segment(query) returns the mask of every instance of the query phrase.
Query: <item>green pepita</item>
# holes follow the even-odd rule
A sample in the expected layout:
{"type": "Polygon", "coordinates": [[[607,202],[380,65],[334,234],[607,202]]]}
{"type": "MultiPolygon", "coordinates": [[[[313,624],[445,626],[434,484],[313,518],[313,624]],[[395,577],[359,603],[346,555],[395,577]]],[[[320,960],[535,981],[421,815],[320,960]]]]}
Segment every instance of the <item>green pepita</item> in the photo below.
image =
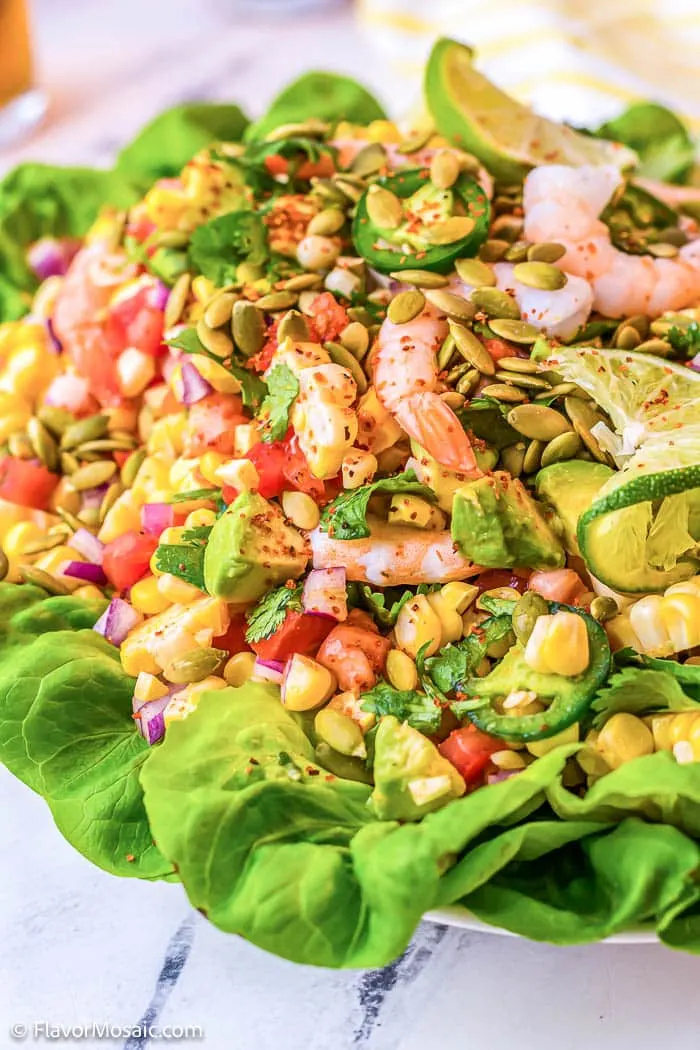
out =
{"type": "Polygon", "coordinates": [[[526,446],[522,442],[502,449],[500,453],[500,459],[502,467],[514,478],[519,477],[523,470],[523,466],[526,446]]]}
{"type": "Polygon", "coordinates": [[[456,391],[447,391],[441,394],[440,395],[441,400],[445,401],[446,404],[455,411],[459,410],[465,403],[465,397],[466,396],[456,391]]]}
{"type": "MultiPolygon", "coordinates": [[[[505,261],[517,264],[526,263],[529,246],[529,242],[521,240],[517,240],[511,244],[504,257],[505,261]]],[[[505,236],[501,230],[501,237],[505,236]]]]}
{"type": "Polygon", "coordinates": [[[311,184],[315,193],[325,201],[335,205],[339,205],[343,207],[347,206],[347,199],[341,190],[337,188],[333,181],[326,178],[312,177],[311,184]]]}
{"type": "Polygon", "coordinates": [[[464,283],[473,287],[487,287],[496,285],[496,276],[492,268],[478,259],[473,258],[457,259],[455,266],[458,275],[464,283]]]}
{"type": "MultiPolygon", "coordinates": [[[[538,329],[526,322],[509,318],[491,318],[489,322],[489,326],[495,335],[520,345],[532,345],[540,335],[538,329]]],[[[508,360],[516,360],[521,363],[521,359],[509,358],[508,360]]],[[[516,368],[515,370],[525,371],[525,369],[516,368]]],[[[526,365],[534,362],[525,361],[526,365]]],[[[537,366],[532,370],[537,372],[537,366]]]]}
{"type": "Polygon", "coordinates": [[[363,195],[366,187],[363,181],[355,178],[347,172],[342,175],[337,175],[333,176],[333,183],[342,194],[346,202],[357,203],[363,195]]]}
{"type": "Polygon", "coordinates": [[[409,155],[419,151],[426,146],[434,134],[433,128],[416,131],[404,139],[397,147],[397,152],[404,155],[409,155]]]}
{"type": "Polygon", "coordinates": [[[489,238],[481,247],[478,254],[480,259],[484,262],[491,263],[502,261],[511,244],[506,240],[494,238],[489,238]]]}
{"type": "Polygon", "coordinates": [[[265,340],[266,327],[264,319],[259,309],[251,303],[244,300],[240,300],[234,304],[232,315],[232,331],[235,344],[243,356],[247,358],[259,352],[265,340]]]}
{"type": "Polygon", "coordinates": [[[214,297],[207,306],[203,315],[205,323],[212,329],[221,327],[230,321],[232,310],[237,297],[233,292],[223,292],[214,297]]]}
{"type": "MultiPolygon", "coordinates": [[[[126,482],[114,481],[108,488],[104,496],[99,508],[98,520],[99,524],[103,523],[108,513],[124,490],[126,482]]],[[[134,483],[132,480],[127,488],[134,483]]]]}
{"type": "Polygon", "coordinates": [[[534,591],[526,591],[517,601],[513,610],[512,621],[513,630],[517,639],[522,645],[526,645],[539,617],[548,614],[549,607],[545,599],[534,591]]]}
{"type": "Polygon", "coordinates": [[[666,258],[668,259],[677,257],[679,253],[679,248],[674,244],[667,242],[656,242],[647,244],[647,249],[650,254],[658,258],[666,258]]]}
{"type": "Polygon", "coordinates": [[[400,199],[390,191],[375,183],[371,185],[368,191],[366,203],[368,216],[373,225],[380,229],[397,229],[403,220],[403,206],[400,199]]]}
{"type": "Polygon", "coordinates": [[[294,276],[288,279],[284,285],[285,290],[292,292],[299,292],[311,289],[320,289],[323,284],[323,277],[317,273],[302,273],[294,276]]]}
{"type": "Polygon", "coordinates": [[[450,333],[445,339],[438,351],[436,360],[437,362],[438,371],[441,372],[448,368],[453,358],[456,348],[454,337],[450,333]]]}
{"type": "Polygon", "coordinates": [[[529,443],[526,449],[523,461],[523,473],[530,474],[536,472],[540,466],[542,452],[545,446],[545,442],[537,439],[532,439],[529,443]]]}
{"type": "Polygon", "coordinates": [[[370,143],[359,151],[355,157],[351,165],[351,171],[356,174],[362,177],[368,177],[376,174],[386,167],[387,163],[387,154],[385,148],[379,143],[370,143]]]}
{"type": "Polygon", "coordinates": [[[7,556],[2,548],[0,548],[0,580],[5,579],[9,571],[9,560],[7,556]]]}
{"type": "Polygon", "coordinates": [[[271,292],[256,301],[257,309],[266,312],[276,312],[289,309],[296,305],[298,296],[292,292],[285,289],[285,290],[271,292]]]}
{"type": "Polygon", "coordinates": [[[567,284],[567,277],[565,273],[554,265],[543,262],[523,262],[516,264],[512,276],[519,282],[533,288],[541,290],[554,291],[562,289],[567,284]]]}
{"type": "Polygon", "coordinates": [[[431,162],[430,169],[430,177],[433,184],[440,189],[449,189],[457,180],[460,174],[460,163],[454,152],[447,150],[439,150],[434,156],[431,162]]]}
{"type": "Polygon", "coordinates": [[[56,596],[70,594],[70,589],[54,575],[30,565],[19,565],[19,573],[22,579],[25,583],[32,584],[41,588],[51,595],[56,596]]]}
{"type": "Polygon", "coordinates": [[[390,275],[393,279],[404,283],[411,284],[418,288],[438,289],[445,287],[448,283],[448,278],[440,274],[435,273],[431,271],[419,270],[405,270],[393,272],[390,275]]]}
{"type": "Polygon", "coordinates": [[[85,441],[96,440],[104,437],[108,430],[109,417],[105,415],[93,415],[70,425],[63,432],[60,443],[61,449],[69,451],[85,441]]]}
{"type": "Polygon", "coordinates": [[[77,470],[80,464],[76,456],[71,452],[60,452],[60,464],[61,470],[64,475],[71,475],[76,470],[77,470]]]}
{"type": "Polygon", "coordinates": [[[651,338],[640,343],[635,348],[637,352],[644,353],[648,353],[663,357],[667,356],[673,352],[673,348],[670,342],[666,340],[658,338],[651,338]]]}
{"type": "Polygon", "coordinates": [[[229,658],[229,654],[226,650],[211,648],[197,648],[186,652],[171,662],[166,668],[163,673],[166,680],[174,684],[189,684],[201,681],[214,673],[224,660],[229,658]]]}
{"type": "Polygon", "coordinates": [[[96,507],[85,507],[78,512],[77,516],[83,525],[90,529],[96,529],[100,522],[100,510],[96,507]]]}
{"type": "Polygon", "coordinates": [[[526,437],[545,442],[550,441],[561,434],[571,431],[571,426],[563,414],[548,406],[531,404],[516,407],[508,413],[508,421],[513,428],[526,437]]]}
{"type": "Polygon", "coordinates": [[[508,318],[514,320],[521,320],[520,309],[515,299],[506,292],[492,287],[478,287],[471,292],[470,301],[475,307],[490,318],[508,318]]]}
{"type": "Polygon", "coordinates": [[[147,455],[146,449],[140,448],[133,451],[126,460],[122,466],[120,475],[122,484],[125,488],[129,488],[133,485],[137,475],[147,455]]]}
{"type": "Polygon", "coordinates": [[[641,338],[644,339],[648,336],[650,327],[650,320],[645,314],[637,314],[629,317],[622,321],[618,327],[617,331],[627,326],[632,326],[637,330],[641,338]]]}
{"type": "Polygon", "coordinates": [[[39,458],[50,471],[58,471],[60,462],[58,445],[46,427],[41,423],[37,417],[32,417],[27,424],[27,435],[39,458]]]}
{"type": "Polygon", "coordinates": [[[393,323],[399,325],[408,323],[417,317],[422,311],[425,305],[425,296],[418,290],[408,290],[400,293],[389,303],[387,314],[388,319],[393,323]]]}
{"type": "Polygon", "coordinates": [[[522,241],[523,223],[522,219],[512,215],[506,215],[504,214],[497,217],[492,224],[491,230],[491,234],[494,238],[508,241],[513,249],[517,242],[517,246],[530,243],[522,241]]]}
{"type": "Polygon", "coordinates": [[[302,313],[296,310],[291,310],[284,314],[279,324],[277,332],[277,338],[280,346],[285,339],[290,338],[295,341],[307,341],[309,338],[309,331],[306,319],[302,313]]]}
{"type": "Polygon", "coordinates": [[[55,437],[60,438],[61,436],[68,427],[75,423],[75,418],[71,413],[63,409],[50,405],[44,405],[37,409],[36,416],[40,421],[51,433],[55,437]]]}
{"type": "Polygon", "coordinates": [[[172,327],[180,321],[186,306],[191,286],[191,274],[187,272],[180,275],[177,279],[170,292],[164,311],[164,326],[166,330],[172,327]]]}
{"type": "Polygon", "coordinates": [[[551,388],[549,383],[544,379],[538,376],[502,369],[498,369],[495,374],[498,379],[509,384],[514,385],[529,391],[549,391],[551,388]]]}
{"type": "Polygon", "coordinates": [[[280,125],[266,135],[263,141],[270,143],[278,142],[288,138],[296,137],[311,138],[323,138],[331,128],[326,122],[313,118],[301,122],[292,122],[280,125]]]}
{"type": "Polygon", "coordinates": [[[556,437],[547,443],[542,452],[541,461],[541,466],[546,467],[554,463],[569,460],[574,458],[582,448],[582,442],[579,436],[574,432],[567,432],[556,437]]]}
{"type": "Polygon", "coordinates": [[[100,460],[80,467],[72,473],[70,480],[71,486],[78,491],[99,487],[109,481],[117,471],[117,466],[115,462],[110,460],[100,460]]]}
{"type": "Polygon", "coordinates": [[[528,261],[535,262],[540,262],[552,264],[556,262],[564,256],[567,250],[564,245],[554,242],[544,242],[531,245],[528,250],[527,257],[528,261]]]}
{"type": "Polygon", "coordinates": [[[434,306],[450,318],[461,322],[474,320],[476,312],[476,307],[466,299],[441,287],[440,289],[426,289],[424,294],[426,299],[434,306]]]}
{"type": "Polygon", "coordinates": [[[230,356],[233,351],[233,344],[227,333],[219,330],[213,329],[201,318],[196,325],[196,333],[200,341],[207,350],[213,355],[218,358],[223,359],[230,356]]]}
{"type": "Polygon", "coordinates": [[[358,393],[361,395],[367,390],[368,382],[361,365],[351,351],[341,344],[333,341],[324,342],[324,347],[328,352],[333,363],[339,365],[347,370],[352,376],[356,384],[358,393]]]}
{"type": "Polygon", "coordinates": [[[19,459],[32,459],[36,454],[34,446],[26,434],[20,433],[14,433],[8,436],[7,443],[9,452],[12,457],[19,459]]]}
{"type": "Polygon", "coordinates": [[[493,376],[496,370],[495,364],[493,359],[484,345],[473,332],[464,326],[450,320],[449,328],[457,349],[462,356],[467,361],[482,374],[488,376],[493,376]]]}
{"type": "Polygon", "coordinates": [[[546,392],[535,396],[535,400],[542,398],[550,399],[568,395],[576,391],[578,387],[573,383],[561,383],[553,386],[546,392]]]}
{"type": "Polygon", "coordinates": [[[627,350],[634,350],[642,341],[640,334],[636,327],[628,324],[623,324],[618,327],[614,337],[613,343],[616,348],[627,350]]]}
{"type": "Polygon", "coordinates": [[[481,392],[483,396],[492,398],[501,402],[516,404],[527,401],[527,395],[516,387],[505,384],[500,383],[496,384],[490,384],[484,387],[481,392]]]}
{"type": "Polygon", "coordinates": [[[65,541],[65,537],[60,535],[55,535],[51,536],[47,535],[40,540],[27,544],[22,548],[21,553],[23,557],[33,557],[43,554],[56,547],[63,545],[65,541]]]}
{"type": "Polygon", "coordinates": [[[357,321],[351,321],[341,333],[339,338],[342,345],[359,361],[363,359],[369,348],[369,333],[366,327],[357,321]]]}
{"type": "Polygon", "coordinates": [[[453,215],[442,221],[430,225],[423,228],[423,237],[430,245],[439,246],[451,244],[467,237],[473,232],[475,225],[475,220],[468,216],[453,215]]]}
{"type": "Polygon", "coordinates": [[[323,210],[313,217],[309,223],[307,229],[307,235],[315,235],[330,236],[340,231],[345,223],[345,213],[339,208],[330,207],[323,210]]]}
{"type": "Polygon", "coordinates": [[[564,408],[574,429],[595,459],[614,467],[614,462],[608,453],[602,449],[597,440],[591,431],[593,426],[600,422],[605,422],[604,417],[588,402],[576,397],[569,396],[564,398],[564,408]]]}
{"type": "Polygon", "coordinates": [[[347,311],[348,316],[351,321],[358,322],[364,327],[369,329],[373,323],[372,315],[363,307],[350,307],[347,311]]]}
{"type": "MultiPolygon", "coordinates": [[[[65,506],[57,504],[56,507],[56,512],[65,524],[74,532],[82,526],[82,524],[76,515],[77,512],[72,511],[65,506]]],[[[70,491],[77,494],[77,490],[71,489],[70,491]]]]}
{"type": "Polygon", "coordinates": [[[473,368],[469,368],[459,380],[456,385],[456,392],[468,396],[481,379],[481,374],[478,369],[473,368]]]}

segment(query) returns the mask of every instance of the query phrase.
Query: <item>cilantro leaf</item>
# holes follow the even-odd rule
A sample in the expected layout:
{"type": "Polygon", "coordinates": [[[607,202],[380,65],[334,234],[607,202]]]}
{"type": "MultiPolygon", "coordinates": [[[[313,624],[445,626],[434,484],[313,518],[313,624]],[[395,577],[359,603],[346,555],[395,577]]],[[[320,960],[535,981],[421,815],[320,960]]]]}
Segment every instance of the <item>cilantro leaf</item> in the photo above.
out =
{"type": "Polygon", "coordinates": [[[189,257],[192,264],[200,273],[219,287],[235,282],[237,266],[244,261],[259,265],[266,262],[269,254],[265,227],[260,215],[248,210],[240,210],[226,213],[198,227],[192,234],[189,250],[189,257]]]}
{"type": "MultiPolygon", "coordinates": [[[[247,368],[231,360],[227,366],[230,372],[241,383],[241,394],[244,406],[257,410],[267,391],[267,386],[258,376],[247,368]]],[[[202,354],[222,365],[222,360],[207,350],[201,342],[194,327],[189,327],[184,329],[171,339],[166,344],[187,353],[202,354]]]]}
{"type": "Polygon", "coordinates": [[[615,667],[634,666],[659,671],[675,679],[680,683],[686,694],[694,700],[700,701],[700,666],[696,665],[679,663],[675,660],[667,658],[653,657],[639,653],[629,647],[625,647],[614,654],[615,667]]]}
{"type": "Polygon", "coordinates": [[[504,638],[512,629],[511,616],[494,616],[480,624],[465,638],[458,643],[445,646],[439,653],[426,661],[426,669],[433,683],[444,693],[457,690],[462,683],[475,672],[490,645],[504,638]]]}
{"type": "Polygon", "coordinates": [[[360,539],[370,536],[370,530],[366,520],[369,501],[372,496],[380,494],[409,493],[430,501],[435,502],[435,494],[429,487],[419,482],[414,471],[409,470],[393,477],[380,480],[342,493],[325,508],[321,516],[320,528],[340,540],[360,539]]]}
{"type": "Polygon", "coordinates": [[[674,325],[668,332],[666,337],[675,351],[683,357],[686,358],[692,357],[700,351],[700,324],[696,321],[692,321],[685,329],[674,325]]]}
{"type": "Polygon", "coordinates": [[[520,440],[520,435],[511,427],[506,418],[507,410],[505,405],[488,397],[480,397],[474,399],[457,413],[459,419],[462,426],[477,438],[486,442],[491,447],[498,450],[513,444],[520,440]]]}
{"type": "Polygon", "coordinates": [[[386,592],[373,590],[369,584],[358,584],[358,592],[359,602],[373,617],[381,627],[389,628],[395,625],[399,613],[404,604],[414,596],[414,592],[406,589],[397,600],[392,600],[390,596],[394,592],[390,590],[386,592]]]}
{"type": "Polygon", "coordinates": [[[420,693],[415,690],[398,690],[385,681],[379,681],[372,689],[362,695],[361,706],[364,711],[372,712],[379,717],[393,715],[401,721],[407,721],[413,728],[426,733],[436,732],[439,728],[442,716],[442,709],[433,697],[420,693]]]}
{"type": "Polygon", "coordinates": [[[285,437],[289,424],[289,413],[300,389],[298,379],[288,366],[284,364],[278,364],[269,373],[267,379],[267,395],[262,403],[260,412],[264,419],[264,432],[261,440],[267,442],[281,440],[285,437]]]}
{"type": "Polygon", "coordinates": [[[190,490],[182,493],[178,493],[172,496],[169,502],[174,504],[199,500],[204,500],[215,499],[220,494],[221,488],[208,487],[195,490],[190,490]]]}
{"type": "Polygon", "coordinates": [[[167,345],[176,349],[180,349],[184,352],[194,354],[203,354],[206,356],[214,357],[204,346],[198,338],[195,327],[188,327],[182,329],[179,333],[167,341],[167,345]]]}
{"type": "Polygon", "coordinates": [[[202,590],[206,590],[204,582],[204,562],[205,544],[160,544],[156,550],[156,565],[160,573],[169,573],[202,590]]]}
{"type": "Polygon", "coordinates": [[[698,703],[690,698],[684,691],[679,681],[674,677],[661,670],[627,667],[612,676],[607,685],[599,691],[591,706],[591,711],[595,713],[593,724],[594,729],[600,729],[614,713],[625,712],[639,716],[661,711],[681,711],[700,707],[698,703]]]}
{"type": "Polygon", "coordinates": [[[289,611],[299,611],[301,607],[301,601],[302,583],[292,588],[283,585],[267,593],[246,616],[248,624],[245,637],[247,642],[251,644],[270,637],[281,627],[289,611]]]}

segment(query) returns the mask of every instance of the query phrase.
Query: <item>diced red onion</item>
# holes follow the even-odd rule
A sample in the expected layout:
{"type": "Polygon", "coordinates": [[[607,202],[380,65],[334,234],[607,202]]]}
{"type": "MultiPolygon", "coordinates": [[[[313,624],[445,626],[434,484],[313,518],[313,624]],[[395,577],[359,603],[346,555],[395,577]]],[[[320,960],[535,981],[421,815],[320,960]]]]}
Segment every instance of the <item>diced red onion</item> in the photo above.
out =
{"type": "Polygon", "coordinates": [[[104,545],[95,535],[85,528],[78,528],[67,541],[67,545],[73,548],[94,564],[101,565],[104,551],[104,545]]]}
{"type": "Polygon", "coordinates": [[[101,505],[109,486],[104,484],[93,488],[86,489],[81,492],[81,505],[82,509],[98,509],[101,505]]]}
{"type": "Polygon", "coordinates": [[[44,324],[49,338],[50,348],[52,352],[58,355],[62,353],[63,348],[61,343],[56,334],[52,319],[48,317],[44,319],[44,324]]]}
{"type": "Polygon", "coordinates": [[[213,392],[213,388],[190,361],[184,361],[181,367],[182,389],[182,400],[185,405],[191,405],[201,400],[209,395],[213,392]]]}
{"type": "Polygon", "coordinates": [[[691,369],[696,371],[700,371],[700,353],[694,356],[691,360],[687,362],[687,366],[691,369]]]}
{"type": "Polygon", "coordinates": [[[45,404],[61,406],[71,411],[80,411],[81,406],[90,398],[89,381],[83,377],[68,373],[63,373],[55,378],[51,383],[44,398],[45,404]]]}
{"type": "Polygon", "coordinates": [[[521,770],[502,770],[496,773],[492,773],[488,774],[486,779],[487,785],[489,785],[502,782],[521,772],[521,770]]]}
{"type": "Polygon", "coordinates": [[[283,674],[285,665],[283,661],[269,660],[263,660],[258,657],[255,661],[253,669],[253,676],[257,678],[277,684],[281,684],[283,680],[283,674]]]}
{"type": "Polygon", "coordinates": [[[95,625],[93,629],[108,641],[117,646],[121,645],[131,630],[143,621],[142,615],[138,612],[127,602],[122,599],[115,597],[95,625]]]}
{"type": "Polygon", "coordinates": [[[148,297],[149,305],[159,310],[164,310],[170,295],[170,288],[158,279],[150,291],[148,297]]]}
{"type": "Polygon", "coordinates": [[[344,621],[347,617],[346,571],[342,566],[323,569],[315,569],[310,572],[305,582],[302,594],[302,607],[306,613],[330,618],[336,621],[344,621]]]}
{"type": "MultiPolygon", "coordinates": [[[[183,355],[176,349],[170,348],[169,352],[161,359],[161,372],[164,382],[169,384],[173,373],[175,369],[181,362],[183,355]]],[[[171,329],[168,334],[171,335],[176,329],[171,329]]]]}
{"type": "Polygon", "coordinates": [[[45,237],[33,243],[27,251],[27,260],[37,277],[42,281],[52,276],[61,276],[65,274],[73,257],[80,246],[79,242],[71,239],[58,239],[50,237],[45,237]]]}
{"type": "Polygon", "coordinates": [[[61,571],[63,575],[81,580],[101,586],[107,585],[107,578],[103,570],[100,565],[88,562],[76,561],[68,561],[62,567],[61,571]]]}
{"type": "Polygon", "coordinates": [[[147,503],[142,506],[140,513],[142,525],[145,531],[153,535],[158,536],[166,529],[174,525],[175,521],[175,509],[171,504],[163,503],[147,503]]]}
{"type": "Polygon", "coordinates": [[[171,698],[171,693],[162,697],[145,703],[135,712],[135,719],[140,733],[150,746],[160,741],[165,733],[164,711],[171,698]]]}

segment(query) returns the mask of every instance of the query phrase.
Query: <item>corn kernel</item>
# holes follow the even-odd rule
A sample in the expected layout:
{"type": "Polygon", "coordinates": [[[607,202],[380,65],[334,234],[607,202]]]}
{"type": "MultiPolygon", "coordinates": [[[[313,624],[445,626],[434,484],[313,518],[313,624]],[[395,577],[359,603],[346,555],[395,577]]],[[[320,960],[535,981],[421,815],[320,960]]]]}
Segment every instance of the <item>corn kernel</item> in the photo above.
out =
{"type": "Polygon", "coordinates": [[[194,465],[194,469],[199,471],[202,476],[213,485],[220,484],[216,476],[216,471],[227,461],[227,457],[220,453],[213,451],[207,451],[198,459],[183,461],[194,465]]]}
{"type": "Polygon", "coordinates": [[[349,691],[333,695],[327,706],[332,709],[338,711],[354,720],[360,728],[363,734],[369,731],[376,723],[376,717],[373,712],[362,710],[362,698],[349,691]]]}
{"type": "Polygon", "coordinates": [[[158,585],[159,581],[156,577],[151,575],[143,578],[133,585],[130,592],[130,602],[137,610],[145,615],[155,615],[165,610],[172,604],[171,600],[162,593],[158,585]]]}
{"type": "Polygon", "coordinates": [[[526,762],[522,755],[518,752],[509,749],[505,749],[500,751],[492,753],[490,757],[494,765],[499,769],[505,771],[519,770],[525,768],[526,762]]]}
{"type": "Polygon", "coordinates": [[[162,453],[145,457],[137,473],[132,486],[132,492],[146,500],[153,502],[152,496],[157,490],[173,492],[170,482],[170,471],[173,465],[173,458],[162,453]]]}
{"type": "Polygon", "coordinates": [[[138,701],[145,703],[165,696],[168,692],[168,688],[154,675],[141,672],[137,677],[134,689],[134,698],[138,701]]]}
{"type": "Polygon", "coordinates": [[[654,753],[654,739],[649,729],[639,717],[620,711],[610,718],[598,735],[597,746],[610,768],[615,769],[635,758],[654,753]]]}
{"type": "Polygon", "coordinates": [[[384,119],[378,119],[373,121],[368,125],[366,133],[368,141],[373,142],[378,142],[384,144],[399,144],[402,139],[401,133],[394,122],[384,119]]]}
{"type": "Polygon", "coordinates": [[[75,549],[65,545],[60,545],[38,558],[34,563],[36,567],[60,578],[61,582],[71,593],[81,586],[81,580],[72,577],[62,575],[62,570],[67,561],[86,561],[75,549]]]}
{"type": "Polygon", "coordinates": [[[238,457],[244,457],[250,450],[250,449],[260,441],[260,437],[258,427],[253,423],[249,424],[238,424],[234,429],[234,454],[238,457]]]}
{"type": "Polygon", "coordinates": [[[226,460],[215,472],[216,483],[229,485],[240,491],[257,491],[260,483],[260,478],[256,467],[249,459],[243,458],[226,460]]]}
{"type": "Polygon", "coordinates": [[[185,529],[191,529],[201,527],[213,526],[217,519],[216,513],[212,510],[207,508],[199,508],[189,513],[185,521],[185,529]]]}
{"type": "Polygon", "coordinates": [[[282,508],[286,516],[297,528],[305,530],[313,530],[319,524],[320,516],[320,510],[317,504],[308,494],[295,491],[284,491],[281,497],[282,508]]]}
{"type": "Polygon", "coordinates": [[[428,602],[425,595],[418,595],[404,604],[399,613],[395,627],[395,634],[397,645],[415,659],[421,649],[425,646],[424,656],[431,656],[440,649],[442,634],[442,625],[437,614],[428,602]]]}
{"type": "Polygon", "coordinates": [[[335,687],[335,678],[328,669],[311,658],[295,653],[288,662],[282,686],[281,701],[291,711],[304,711],[311,710],[326,702],[332,694],[335,687]]]}
{"type": "Polygon", "coordinates": [[[125,533],[132,530],[138,531],[141,527],[140,510],[141,502],[133,490],[127,490],[120,495],[107,513],[98,534],[100,541],[104,543],[108,543],[125,533]]]}
{"type": "Polygon", "coordinates": [[[198,301],[204,305],[212,298],[216,291],[216,287],[212,281],[201,275],[194,278],[192,282],[192,291],[198,301]]]}
{"type": "Polygon", "coordinates": [[[649,721],[649,727],[651,730],[654,742],[655,751],[672,750],[674,741],[671,738],[671,732],[674,716],[669,714],[661,714],[657,715],[652,715],[649,721]]]}
{"type": "Polygon", "coordinates": [[[154,358],[135,347],[127,347],[119,356],[116,363],[116,369],[120,390],[124,397],[136,397],[143,392],[156,375],[156,367],[154,358]]]}
{"type": "Polygon", "coordinates": [[[251,677],[255,663],[256,658],[255,653],[249,652],[239,652],[234,655],[228,660],[223,669],[223,675],[227,683],[231,686],[238,687],[246,683],[251,677]]]}
{"type": "Polygon", "coordinates": [[[212,385],[217,392],[229,394],[239,393],[241,386],[240,381],[234,377],[230,371],[217,361],[200,355],[192,355],[191,360],[204,379],[212,385]]]}
{"type": "Polygon", "coordinates": [[[194,601],[201,599],[205,595],[199,588],[172,574],[158,572],[156,576],[157,590],[166,602],[165,608],[170,604],[188,605],[194,601]]]}
{"type": "Polygon", "coordinates": [[[664,595],[661,608],[663,623],[669,635],[674,652],[679,652],[691,648],[700,643],[700,593],[676,593],[664,595]]]}
{"type": "Polygon", "coordinates": [[[584,620],[577,613],[562,612],[538,617],[525,649],[524,656],[525,660],[532,669],[540,673],[552,673],[567,676],[573,676],[583,673],[587,668],[590,661],[589,640],[584,620]]]}
{"type": "Polygon", "coordinates": [[[190,700],[199,699],[204,692],[216,691],[224,689],[228,687],[228,683],[220,676],[211,675],[199,682],[187,686],[184,692],[190,700]]]}
{"type": "Polygon", "coordinates": [[[456,581],[445,584],[441,589],[440,593],[445,602],[453,608],[461,615],[465,613],[478,595],[479,591],[477,586],[462,582],[456,581]]]}
{"type": "Polygon", "coordinates": [[[414,690],[418,683],[418,676],[415,663],[407,653],[400,649],[392,649],[387,653],[386,666],[386,675],[391,685],[398,690],[414,690]]]}
{"type": "Polygon", "coordinates": [[[629,616],[632,628],[637,636],[644,652],[653,652],[659,655],[669,655],[672,651],[672,644],[662,615],[663,599],[660,595],[649,595],[634,603],[629,610],[629,616]]]}
{"type": "Polygon", "coordinates": [[[85,584],[75,589],[73,593],[74,597],[78,597],[86,601],[104,601],[104,594],[95,584],[85,584]]]}
{"type": "Polygon", "coordinates": [[[544,739],[530,742],[526,745],[527,750],[535,757],[541,757],[558,747],[564,745],[578,742],[580,733],[578,723],[575,723],[558,733],[544,739]]]}
{"type": "Polygon", "coordinates": [[[352,449],[343,458],[341,467],[342,473],[343,488],[347,490],[355,489],[370,482],[376,473],[378,466],[376,456],[371,452],[356,449],[352,449]]]}
{"type": "Polygon", "coordinates": [[[181,456],[175,460],[171,467],[170,471],[169,480],[176,492],[187,492],[201,488],[201,482],[199,476],[200,461],[198,457],[187,457],[181,456]]]}
{"type": "Polygon", "coordinates": [[[624,613],[614,617],[610,620],[605,622],[604,626],[611,648],[613,652],[617,651],[622,648],[631,647],[639,651],[643,650],[641,644],[633,628],[628,614],[624,613]]]}
{"type": "Polygon", "coordinates": [[[159,452],[164,452],[174,458],[182,454],[187,424],[187,416],[185,412],[171,414],[154,422],[147,440],[147,450],[150,455],[159,452]]]}
{"type": "Polygon", "coordinates": [[[437,591],[427,595],[428,602],[440,620],[442,631],[441,646],[451,642],[456,642],[461,638],[463,625],[461,615],[447,603],[440,592],[437,591]]]}

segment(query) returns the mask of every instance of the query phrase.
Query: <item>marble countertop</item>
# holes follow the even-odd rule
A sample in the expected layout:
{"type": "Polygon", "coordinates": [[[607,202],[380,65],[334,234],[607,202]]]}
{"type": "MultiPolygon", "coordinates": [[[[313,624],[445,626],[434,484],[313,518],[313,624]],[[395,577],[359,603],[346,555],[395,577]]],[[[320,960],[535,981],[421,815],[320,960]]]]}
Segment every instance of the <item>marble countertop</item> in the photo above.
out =
{"type": "MultiPolygon", "coordinates": [[[[528,1050],[657,1050],[698,1050],[700,1023],[695,1012],[700,961],[653,945],[603,945],[563,949],[425,923],[400,961],[378,972],[337,972],[294,966],[214,929],[190,909],[179,886],[114,879],[93,867],[64,843],[40,799],[2,770],[0,774],[0,1050],[20,1044],[92,1049],[106,1045],[135,1050],[163,1045],[165,1040],[119,1036],[107,1041],[90,1036],[48,1039],[42,1025],[197,1026],[204,1035],[174,1045],[230,1050],[461,1050],[485,1046],[517,1045],[528,1050]],[[11,1025],[26,1026],[26,1039],[14,1041],[9,1031],[11,1025]]],[[[107,163],[116,148],[146,119],[166,105],[193,98],[234,98],[254,113],[288,79],[310,66],[333,68],[361,76],[391,104],[405,106],[411,92],[388,77],[345,8],[307,18],[253,20],[248,13],[235,20],[231,4],[184,0],[41,0],[36,5],[41,75],[52,96],[52,112],[46,127],[28,141],[0,155],[0,171],[26,158],[65,162],[107,163]]]]}

